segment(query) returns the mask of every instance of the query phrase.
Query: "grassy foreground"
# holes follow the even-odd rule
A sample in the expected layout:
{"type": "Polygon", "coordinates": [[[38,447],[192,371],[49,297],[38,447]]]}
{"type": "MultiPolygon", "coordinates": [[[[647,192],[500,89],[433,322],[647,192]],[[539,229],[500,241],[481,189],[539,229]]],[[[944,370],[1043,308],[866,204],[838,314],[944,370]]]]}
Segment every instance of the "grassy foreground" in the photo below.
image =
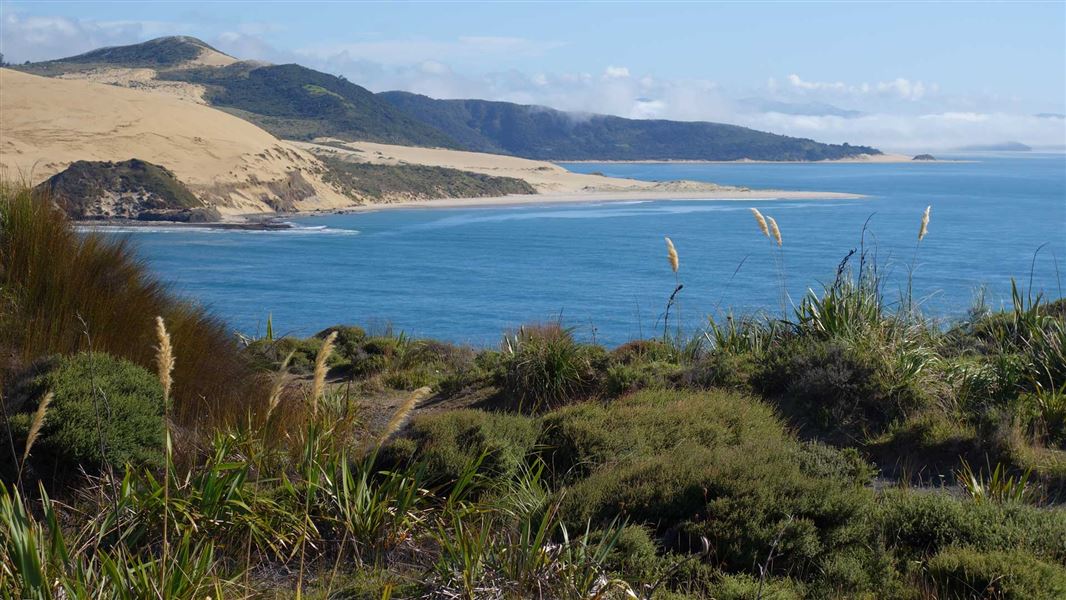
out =
{"type": "MultiPolygon", "coordinates": [[[[311,338],[236,339],[202,310],[177,300],[150,277],[125,244],[73,233],[62,215],[24,189],[3,188],[0,205],[0,386],[5,427],[0,433],[0,597],[5,598],[777,598],[1063,598],[1066,588],[1066,305],[1017,289],[1011,311],[995,312],[976,306],[966,321],[939,327],[921,316],[907,292],[890,307],[875,272],[861,256],[842,264],[837,281],[804,299],[783,318],[723,316],[691,340],[671,333],[668,319],[662,339],[638,340],[613,349],[580,342],[561,324],[527,325],[507,334],[497,349],[474,349],[349,326],[330,328],[311,338]]],[[[755,215],[772,243],[781,238],[775,221],[755,215]]],[[[680,274],[681,260],[671,242],[667,266],[680,274]]]]}

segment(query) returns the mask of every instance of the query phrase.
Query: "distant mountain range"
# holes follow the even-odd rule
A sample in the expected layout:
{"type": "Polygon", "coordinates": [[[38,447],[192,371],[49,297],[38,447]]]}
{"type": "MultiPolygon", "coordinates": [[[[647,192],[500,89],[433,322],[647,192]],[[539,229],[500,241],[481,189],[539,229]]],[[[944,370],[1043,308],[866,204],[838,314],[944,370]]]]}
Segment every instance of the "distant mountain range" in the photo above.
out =
{"type": "Polygon", "coordinates": [[[872,147],[828,144],[719,123],[627,119],[613,116],[572,114],[544,107],[478,100],[439,100],[404,92],[374,93],[344,79],[297,65],[271,65],[235,59],[195,38],[177,35],[133,45],[98,49],[75,57],[13,67],[35,74],[50,76],[112,68],[153,69],[161,82],[184,82],[203,86],[205,102],[252,122],[282,139],[309,140],[322,137],[489,152],[545,160],[756,160],[781,161],[840,159],[882,152],[872,147]]]}

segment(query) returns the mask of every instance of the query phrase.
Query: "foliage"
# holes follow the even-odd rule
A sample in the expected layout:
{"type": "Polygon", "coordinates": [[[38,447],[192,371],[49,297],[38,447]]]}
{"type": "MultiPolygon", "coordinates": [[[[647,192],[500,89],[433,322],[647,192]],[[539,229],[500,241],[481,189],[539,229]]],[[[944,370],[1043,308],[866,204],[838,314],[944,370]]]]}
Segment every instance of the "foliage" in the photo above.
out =
{"type": "Polygon", "coordinates": [[[543,107],[477,100],[439,100],[405,92],[384,92],[378,97],[417,119],[443,132],[465,149],[549,160],[635,160],[644,159],[736,160],[745,158],[759,160],[819,160],[880,153],[876,149],[860,146],[822,144],[813,141],[761,132],[741,127],[716,123],[634,119],[597,115],[577,120],[567,113],[543,107]]]}
{"type": "Polygon", "coordinates": [[[173,341],[176,358],[173,417],[183,427],[208,429],[243,418],[264,399],[261,387],[227,327],[200,308],[180,300],[147,271],[127,239],[117,239],[96,233],[76,233],[62,215],[27,189],[5,185],[0,186],[0,338],[0,348],[9,359],[0,364],[0,377],[8,381],[14,372],[43,356],[66,355],[88,350],[104,352],[154,370],[154,319],[162,315],[173,341]]]}
{"type": "Polygon", "coordinates": [[[940,598],[983,598],[1009,600],[1050,600],[1066,596],[1066,569],[1060,564],[1044,562],[1022,551],[1001,551],[981,552],[966,548],[950,548],[939,553],[930,560],[926,568],[928,577],[940,598]]]}
{"type": "Polygon", "coordinates": [[[527,181],[515,178],[487,175],[443,167],[420,165],[389,165],[355,162],[323,157],[323,161],[328,169],[324,176],[325,181],[333,184],[346,195],[361,202],[369,200],[415,200],[445,198],[467,198],[501,196],[516,194],[537,194],[536,190],[527,181]]]}
{"type": "Polygon", "coordinates": [[[503,363],[502,386],[507,394],[513,407],[519,411],[536,411],[554,407],[586,397],[595,389],[596,383],[593,362],[596,358],[594,347],[581,345],[574,340],[571,330],[556,324],[525,326],[505,338],[503,345],[503,363]]]}
{"type": "Polygon", "coordinates": [[[22,393],[29,397],[21,412],[14,415],[11,424],[16,432],[25,432],[41,398],[49,391],[54,395],[32,453],[41,474],[57,471],[72,474],[83,468],[93,471],[105,466],[120,468],[129,463],[135,465],[158,464],[163,442],[163,391],[155,376],[130,362],[101,353],[81,353],[55,361],[26,383],[22,393]]]}
{"type": "Polygon", "coordinates": [[[456,148],[456,143],[441,131],[416,119],[362,87],[344,79],[295,64],[262,66],[249,63],[237,63],[226,67],[206,67],[164,71],[159,74],[160,79],[183,81],[204,85],[208,90],[206,98],[212,105],[227,109],[281,138],[307,140],[322,137],[333,137],[350,140],[364,140],[394,144],[456,148]]]}
{"type": "Polygon", "coordinates": [[[92,161],[76,161],[37,186],[37,191],[52,200],[71,218],[77,220],[108,218],[175,221],[205,221],[218,219],[218,211],[206,209],[204,203],[198,199],[166,168],[136,159],[120,162],[92,161]],[[102,206],[104,199],[117,196],[118,200],[112,208],[102,206]]]}

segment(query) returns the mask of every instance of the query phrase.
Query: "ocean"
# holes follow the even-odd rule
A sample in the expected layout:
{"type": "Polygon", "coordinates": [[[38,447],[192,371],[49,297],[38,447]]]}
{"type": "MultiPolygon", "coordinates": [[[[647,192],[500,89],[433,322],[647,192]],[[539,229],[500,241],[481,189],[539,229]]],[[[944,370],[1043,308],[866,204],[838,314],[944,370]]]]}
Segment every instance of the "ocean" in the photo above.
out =
{"type": "Polygon", "coordinates": [[[664,236],[672,237],[680,256],[678,310],[685,329],[697,331],[710,315],[763,313],[777,318],[810,289],[831,282],[843,257],[861,245],[865,226],[865,250],[887,279],[888,301],[896,301],[913,271],[913,290],[925,313],[945,323],[964,317],[981,291],[994,308],[1008,303],[1012,276],[1025,288],[1060,298],[1066,257],[1066,154],[1006,153],[951,157],[965,162],[882,164],[665,164],[563,163],[570,170],[653,180],[689,179],[758,188],[851,192],[869,196],[858,200],[810,201],[657,201],[448,209],[410,209],[295,218],[295,230],[254,232],[160,227],[113,230],[108,235],[128,236],[151,269],[180,294],[202,304],[237,330],[249,335],[263,334],[269,314],[276,333],[307,335],[339,322],[480,346],[496,345],[505,332],[524,323],[560,320],[580,338],[609,345],[662,333],[662,313],[676,282],[667,260],[664,236]],[[784,241],[780,249],[760,234],[748,208],[755,207],[778,221],[784,241]],[[916,244],[921,214],[932,205],[928,237],[916,244]]]}

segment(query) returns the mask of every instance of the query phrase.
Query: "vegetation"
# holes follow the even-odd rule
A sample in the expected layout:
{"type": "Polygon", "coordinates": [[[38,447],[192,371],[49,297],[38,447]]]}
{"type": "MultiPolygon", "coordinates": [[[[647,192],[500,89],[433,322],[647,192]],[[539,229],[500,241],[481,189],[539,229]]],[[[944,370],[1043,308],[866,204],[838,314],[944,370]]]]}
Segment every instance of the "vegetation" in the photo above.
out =
{"type": "MultiPolygon", "coordinates": [[[[263,338],[235,341],[204,314],[174,300],[145,274],[123,243],[72,233],[62,214],[26,190],[3,189],[0,252],[4,432],[0,498],[0,588],[6,596],[41,598],[630,598],[653,599],[744,598],[1060,598],[1066,591],[1066,402],[1066,303],[1015,288],[1013,308],[1003,313],[975,307],[969,319],[946,328],[931,325],[905,296],[894,311],[865,256],[853,270],[845,260],[835,281],[776,318],[721,316],[693,340],[667,333],[610,350],[578,340],[560,323],[525,326],[505,335],[498,349],[474,349],[349,326],[330,328],[308,339],[275,338],[272,322],[263,338]]],[[[775,254],[786,251],[765,218],[775,254]]]]}
{"type": "Polygon", "coordinates": [[[238,63],[225,67],[203,67],[160,72],[160,78],[204,85],[208,91],[206,98],[213,105],[227,110],[252,122],[280,138],[303,140],[325,137],[419,146],[457,147],[453,140],[437,129],[427,125],[381,99],[366,89],[344,79],[294,64],[261,66],[250,63],[238,63]]]}
{"type": "Polygon", "coordinates": [[[91,161],[77,161],[37,186],[38,193],[45,194],[72,219],[79,220],[107,218],[196,222],[213,221],[219,218],[217,210],[208,208],[198,199],[166,168],[136,159],[121,162],[91,161]]]}
{"type": "Polygon", "coordinates": [[[863,146],[824,144],[809,140],[762,132],[738,126],[715,123],[623,118],[603,115],[575,115],[544,107],[478,100],[439,100],[406,92],[385,92],[378,96],[411,116],[443,132],[465,149],[547,160],[661,160],[665,159],[802,161],[846,158],[862,154],[881,154],[877,149],[863,146]]]}
{"type": "Polygon", "coordinates": [[[189,62],[211,47],[193,37],[165,37],[129,46],[104,48],[69,58],[20,66],[24,71],[49,76],[98,68],[129,67],[157,69],[159,79],[189,82],[205,86],[208,103],[252,122],[280,138],[302,140],[326,137],[408,145],[441,147],[504,154],[544,160],[654,160],[658,159],[807,161],[845,158],[881,152],[871,147],[827,144],[718,123],[623,118],[603,115],[577,115],[544,107],[478,100],[439,100],[405,92],[374,93],[345,79],[294,64],[265,66],[247,61],[223,66],[198,66],[189,62]]]}
{"type": "Polygon", "coordinates": [[[503,196],[513,194],[535,194],[536,190],[527,182],[517,178],[493,176],[441,167],[418,165],[387,165],[353,162],[321,156],[328,169],[324,179],[352,198],[357,200],[372,199],[380,201],[446,198],[469,198],[503,196]]]}

